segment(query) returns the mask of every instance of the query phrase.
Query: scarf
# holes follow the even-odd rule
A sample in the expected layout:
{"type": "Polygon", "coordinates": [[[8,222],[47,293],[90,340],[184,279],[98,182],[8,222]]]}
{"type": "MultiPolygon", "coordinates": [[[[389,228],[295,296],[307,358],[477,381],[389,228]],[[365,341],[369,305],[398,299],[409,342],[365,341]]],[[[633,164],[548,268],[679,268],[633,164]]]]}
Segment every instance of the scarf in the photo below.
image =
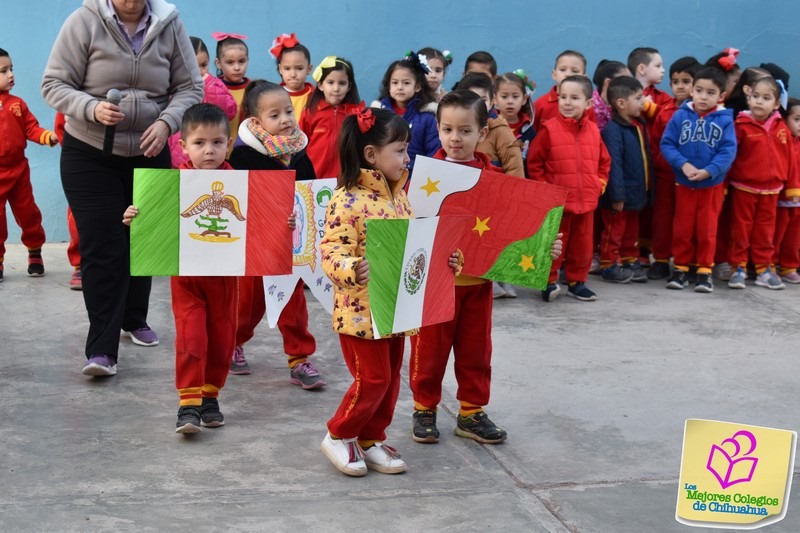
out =
{"type": "Polygon", "coordinates": [[[269,133],[259,125],[256,125],[253,120],[248,120],[247,126],[250,132],[262,143],[266,150],[269,157],[277,159],[287,166],[288,166],[293,155],[299,152],[305,148],[308,142],[307,136],[296,126],[291,135],[273,135],[269,133]]]}

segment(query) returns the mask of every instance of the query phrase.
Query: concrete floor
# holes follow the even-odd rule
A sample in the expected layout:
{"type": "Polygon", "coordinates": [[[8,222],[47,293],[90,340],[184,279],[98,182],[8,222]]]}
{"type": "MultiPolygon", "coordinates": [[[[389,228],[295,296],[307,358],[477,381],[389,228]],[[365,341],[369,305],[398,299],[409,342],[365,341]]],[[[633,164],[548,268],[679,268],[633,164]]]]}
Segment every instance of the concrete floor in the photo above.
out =
{"type": "MultiPolygon", "coordinates": [[[[149,321],[163,341],[155,348],[141,348],[123,338],[117,377],[95,381],[80,374],[87,322],[81,293],[68,290],[70,270],[63,245],[45,246],[46,277],[37,280],[26,276],[24,248],[11,246],[5,260],[5,281],[0,284],[0,391],[3,416],[0,432],[0,531],[307,531],[422,531],[674,532],[690,530],[673,520],[684,419],[711,418],[788,429],[800,428],[800,415],[794,404],[797,393],[800,287],[775,292],[753,287],[741,292],[719,287],[713,296],[665,290],[662,283],[620,287],[589,280],[601,300],[587,304],[564,298],[548,305],[530,291],[521,289],[519,299],[495,302],[493,397],[487,412],[510,433],[506,444],[488,447],[454,436],[455,382],[448,373],[439,425],[443,437],[438,445],[415,444],[409,437],[412,402],[405,380],[388,441],[401,451],[410,468],[403,476],[370,475],[357,480],[339,474],[318,450],[326,424],[350,382],[327,314],[310,299],[311,328],[319,343],[315,361],[329,384],[323,391],[308,392],[290,384],[278,333],[262,325],[246,350],[253,375],[231,376],[220,400],[227,426],[188,439],[173,433],[177,403],[173,382],[173,329],[167,279],[155,279],[149,321]]],[[[765,530],[772,532],[800,532],[799,496],[791,495],[787,519],[765,530]]]]}

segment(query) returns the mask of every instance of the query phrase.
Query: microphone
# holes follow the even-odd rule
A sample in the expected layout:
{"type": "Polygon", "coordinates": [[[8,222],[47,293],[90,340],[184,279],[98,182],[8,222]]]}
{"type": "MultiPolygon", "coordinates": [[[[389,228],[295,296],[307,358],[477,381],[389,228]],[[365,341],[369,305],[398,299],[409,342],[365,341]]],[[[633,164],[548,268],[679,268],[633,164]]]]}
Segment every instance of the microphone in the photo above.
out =
{"type": "MultiPolygon", "coordinates": [[[[108,126],[106,125],[103,148],[103,156],[108,157],[112,155],[113,149],[116,125],[108,126]]],[[[107,94],[107,101],[114,105],[119,105],[122,96],[119,90],[115,89],[110,89],[107,94]]]]}

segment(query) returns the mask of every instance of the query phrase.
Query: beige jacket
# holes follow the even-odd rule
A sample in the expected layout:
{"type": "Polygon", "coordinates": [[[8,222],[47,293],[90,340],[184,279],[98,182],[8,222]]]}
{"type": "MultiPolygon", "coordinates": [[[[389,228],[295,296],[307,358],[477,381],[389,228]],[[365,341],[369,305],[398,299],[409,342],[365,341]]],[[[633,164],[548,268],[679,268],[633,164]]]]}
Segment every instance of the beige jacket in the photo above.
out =
{"type": "Polygon", "coordinates": [[[486,137],[477,147],[477,151],[485,153],[494,165],[502,168],[504,173],[513,176],[524,177],[524,164],[522,159],[520,147],[513,133],[506,120],[502,116],[494,118],[489,118],[488,123],[489,131],[486,137]]]}

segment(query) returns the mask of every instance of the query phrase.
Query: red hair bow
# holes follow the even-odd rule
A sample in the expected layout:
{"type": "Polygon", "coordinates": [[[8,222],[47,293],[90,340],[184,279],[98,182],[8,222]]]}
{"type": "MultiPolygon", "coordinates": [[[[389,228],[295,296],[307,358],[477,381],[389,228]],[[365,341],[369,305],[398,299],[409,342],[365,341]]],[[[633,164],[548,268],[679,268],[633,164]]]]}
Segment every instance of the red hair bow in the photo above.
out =
{"type": "Polygon", "coordinates": [[[723,69],[728,72],[732,70],[736,67],[737,62],[737,58],[740,52],[738,49],[732,48],[727,48],[722,52],[727,55],[720,58],[718,62],[723,69]]]}
{"type": "Polygon", "coordinates": [[[232,33],[216,32],[212,32],[212,38],[218,42],[224,40],[228,38],[235,38],[241,40],[246,40],[247,36],[242,34],[232,33]]]}
{"type": "Polygon", "coordinates": [[[283,34],[279,36],[273,41],[272,46],[269,51],[277,60],[284,49],[296,47],[299,43],[299,41],[296,37],[294,32],[290,34],[283,34]]]}
{"type": "Polygon", "coordinates": [[[370,108],[366,108],[357,114],[357,121],[360,132],[363,134],[367,133],[375,124],[375,116],[370,108]]]}

